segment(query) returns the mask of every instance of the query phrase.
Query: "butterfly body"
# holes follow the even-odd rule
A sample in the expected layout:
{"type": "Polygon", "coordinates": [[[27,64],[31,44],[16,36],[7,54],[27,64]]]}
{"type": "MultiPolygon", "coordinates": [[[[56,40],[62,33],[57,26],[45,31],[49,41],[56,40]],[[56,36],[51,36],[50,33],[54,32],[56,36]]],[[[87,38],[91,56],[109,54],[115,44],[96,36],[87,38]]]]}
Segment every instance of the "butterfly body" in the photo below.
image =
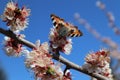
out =
{"type": "Polygon", "coordinates": [[[79,30],[77,29],[79,28],[71,24],[64,21],[65,20],[53,14],[51,14],[51,18],[53,22],[53,24],[55,27],[57,31],[60,36],[73,37],[77,37],[82,36],[82,32],[79,30]]]}

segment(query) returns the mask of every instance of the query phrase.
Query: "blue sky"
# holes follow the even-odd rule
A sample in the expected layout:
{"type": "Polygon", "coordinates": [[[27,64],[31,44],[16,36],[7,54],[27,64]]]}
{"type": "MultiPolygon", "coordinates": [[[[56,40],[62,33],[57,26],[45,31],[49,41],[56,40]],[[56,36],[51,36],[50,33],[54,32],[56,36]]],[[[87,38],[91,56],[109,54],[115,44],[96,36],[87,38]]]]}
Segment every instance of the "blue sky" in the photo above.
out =
{"type": "MultiPolygon", "coordinates": [[[[26,35],[26,39],[34,43],[35,43],[36,40],[40,39],[42,43],[43,42],[48,41],[48,37],[50,29],[53,26],[50,18],[50,14],[54,13],[67,21],[72,23],[77,26],[83,32],[83,36],[78,38],[73,38],[73,48],[71,54],[67,56],[63,54],[62,55],[71,61],[76,63],[77,64],[81,65],[84,63],[84,59],[86,55],[89,51],[96,51],[100,49],[102,47],[107,47],[106,45],[94,38],[94,36],[87,31],[83,26],[78,24],[78,23],[74,18],[74,14],[77,13],[75,12],[80,13],[81,17],[86,19],[98,32],[104,36],[112,37],[110,38],[115,41],[119,44],[120,39],[118,35],[117,37],[112,30],[108,25],[108,21],[106,17],[102,11],[96,7],[96,0],[74,0],[76,1],[70,0],[27,0],[17,0],[20,6],[25,5],[31,9],[31,15],[29,20],[29,24],[28,28],[24,31],[22,33],[26,35]]],[[[0,35],[0,63],[3,67],[7,74],[8,78],[8,80],[34,80],[33,77],[33,76],[26,68],[24,64],[24,56],[17,58],[13,57],[9,57],[5,55],[4,51],[2,49],[3,46],[2,43],[4,35],[0,35]]],[[[120,5],[120,0],[106,0],[102,1],[106,4],[107,9],[113,13],[116,19],[115,22],[119,27],[120,25],[120,5]]],[[[72,70],[73,80],[90,80],[88,76],[82,73],[72,70]]],[[[0,13],[1,15],[4,10],[4,8],[9,0],[0,0],[0,13]]],[[[7,29],[7,26],[1,20],[0,25],[1,28],[7,29]]]]}

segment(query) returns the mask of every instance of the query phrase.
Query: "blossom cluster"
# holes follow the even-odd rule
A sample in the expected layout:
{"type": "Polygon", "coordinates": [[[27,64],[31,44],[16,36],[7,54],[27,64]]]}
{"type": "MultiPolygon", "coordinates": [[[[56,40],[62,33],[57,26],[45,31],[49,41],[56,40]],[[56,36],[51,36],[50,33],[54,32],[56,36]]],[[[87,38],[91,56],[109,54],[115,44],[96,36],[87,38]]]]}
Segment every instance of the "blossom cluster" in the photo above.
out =
{"type": "MultiPolygon", "coordinates": [[[[4,41],[4,46],[5,44],[4,49],[5,51],[8,56],[16,56],[16,57],[21,55],[23,53],[21,52],[25,50],[26,49],[22,46],[23,45],[19,43],[13,39],[9,37],[5,36],[4,41]]],[[[17,36],[22,38],[24,36],[21,35],[17,36]]]]}
{"type": "Polygon", "coordinates": [[[47,42],[44,43],[39,45],[38,44],[40,43],[37,43],[37,45],[35,49],[34,49],[26,55],[26,62],[25,60],[26,67],[32,69],[34,73],[36,78],[38,79],[45,80],[71,80],[70,77],[72,76],[67,75],[70,73],[68,72],[64,75],[63,76],[63,72],[60,66],[61,65],[55,64],[54,63],[52,60],[52,57],[49,53],[49,46],[47,42]]]}
{"type": "Polygon", "coordinates": [[[27,27],[28,23],[28,18],[27,18],[30,14],[30,9],[27,9],[25,6],[20,9],[18,6],[18,4],[13,2],[8,2],[6,6],[5,10],[2,16],[2,20],[8,24],[6,25],[11,27],[10,28],[11,31],[15,31],[19,30],[19,31],[23,30],[27,27]]]}
{"type": "MultiPolygon", "coordinates": [[[[8,25],[10,29],[11,32],[12,30],[12,33],[16,35],[17,38],[24,38],[22,34],[20,34],[20,31],[25,29],[27,27],[28,23],[28,17],[30,14],[30,9],[27,9],[25,6],[21,8],[18,7],[18,4],[11,1],[7,3],[6,7],[2,16],[1,17],[3,21],[7,23],[7,27],[8,25]]],[[[4,42],[4,46],[5,44],[4,50],[5,50],[7,55],[12,56],[20,56],[22,52],[22,50],[23,52],[25,48],[22,46],[23,45],[19,43],[15,40],[9,37],[5,37],[4,42]]]]}
{"type": "Polygon", "coordinates": [[[69,37],[69,40],[66,36],[62,36],[62,38],[59,33],[56,29],[57,28],[53,27],[50,32],[49,38],[50,40],[50,46],[51,52],[56,53],[58,51],[64,52],[66,54],[70,54],[70,53],[72,49],[72,41],[69,37]]]}
{"type": "Polygon", "coordinates": [[[88,70],[88,72],[93,73],[97,73],[109,78],[109,80],[113,80],[112,76],[111,72],[112,74],[110,67],[110,57],[109,56],[110,52],[107,50],[103,50],[105,49],[101,50],[97,52],[90,54],[87,55],[85,59],[86,62],[85,63],[83,66],[84,69],[88,70]]]}

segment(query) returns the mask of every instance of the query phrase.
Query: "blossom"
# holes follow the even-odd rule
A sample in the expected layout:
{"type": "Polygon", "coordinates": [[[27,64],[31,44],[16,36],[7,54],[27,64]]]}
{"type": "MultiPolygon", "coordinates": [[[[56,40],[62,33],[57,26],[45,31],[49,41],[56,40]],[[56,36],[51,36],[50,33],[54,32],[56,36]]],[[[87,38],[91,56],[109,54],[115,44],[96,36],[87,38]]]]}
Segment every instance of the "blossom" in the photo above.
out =
{"type": "Polygon", "coordinates": [[[26,57],[26,64],[27,68],[28,66],[32,68],[36,66],[44,67],[48,67],[46,66],[52,64],[51,59],[51,57],[48,50],[48,43],[46,42],[44,43],[40,45],[39,44],[39,48],[33,49],[26,57]]]}
{"type": "Polygon", "coordinates": [[[105,5],[100,1],[97,1],[96,3],[97,7],[98,7],[103,10],[105,9],[105,5]]]}
{"type": "Polygon", "coordinates": [[[40,41],[37,41],[36,44],[36,46],[31,52],[27,53],[25,63],[26,67],[31,69],[31,71],[32,69],[34,73],[36,78],[38,79],[45,80],[61,80],[59,79],[63,76],[61,75],[63,74],[61,69],[59,68],[61,67],[53,63],[55,62],[52,61],[52,57],[49,53],[49,46],[47,42],[45,42],[41,44],[40,45],[40,41]]]}
{"type": "Polygon", "coordinates": [[[62,79],[63,80],[72,80],[70,71],[68,69],[65,73],[65,74],[62,79]]]}
{"type": "Polygon", "coordinates": [[[109,78],[111,80],[113,79],[112,76],[111,72],[112,74],[110,67],[110,57],[109,56],[110,52],[107,50],[103,49],[99,51],[91,54],[88,54],[85,59],[86,62],[85,63],[83,66],[84,69],[88,70],[88,72],[93,73],[97,73],[109,78]]]}
{"type": "Polygon", "coordinates": [[[72,47],[72,43],[71,39],[68,39],[68,43],[64,46],[63,50],[66,54],[70,54],[72,47]]]}
{"type": "MultiPolygon", "coordinates": [[[[5,45],[4,49],[7,55],[10,56],[20,56],[21,55],[23,50],[25,50],[25,48],[21,46],[23,45],[19,43],[13,39],[9,37],[5,37],[4,40],[4,45],[5,45]]],[[[20,36],[19,35],[19,37],[20,37],[20,36]]]]}
{"type": "Polygon", "coordinates": [[[58,64],[53,64],[55,65],[52,65],[48,68],[47,72],[48,73],[44,75],[41,79],[42,80],[62,80],[63,76],[63,72],[60,65],[58,64]]]}
{"type": "Polygon", "coordinates": [[[19,30],[19,31],[23,30],[27,27],[28,23],[28,18],[27,18],[30,14],[30,9],[25,8],[27,7],[23,7],[20,9],[16,3],[12,2],[8,2],[4,12],[2,16],[2,20],[7,23],[7,26],[10,26],[10,30],[14,31],[19,30]]]}
{"type": "Polygon", "coordinates": [[[68,40],[67,36],[60,36],[59,32],[57,31],[55,27],[53,27],[50,32],[49,38],[50,42],[50,51],[54,53],[56,53],[58,51],[64,52],[65,54],[69,54],[71,52],[72,46],[72,40],[69,38],[68,40]]]}

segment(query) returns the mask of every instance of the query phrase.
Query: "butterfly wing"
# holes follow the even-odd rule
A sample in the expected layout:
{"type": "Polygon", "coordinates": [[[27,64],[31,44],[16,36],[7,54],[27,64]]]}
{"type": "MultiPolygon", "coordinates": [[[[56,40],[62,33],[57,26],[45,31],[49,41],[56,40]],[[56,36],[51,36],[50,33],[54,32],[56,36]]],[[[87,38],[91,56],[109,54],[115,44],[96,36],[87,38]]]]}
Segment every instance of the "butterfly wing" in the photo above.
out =
{"type": "Polygon", "coordinates": [[[68,36],[71,37],[78,37],[83,35],[83,34],[78,28],[78,27],[73,25],[69,23],[66,23],[66,26],[69,27],[69,31],[68,36]]]}
{"type": "Polygon", "coordinates": [[[64,19],[62,19],[59,17],[53,14],[51,14],[51,17],[53,24],[55,27],[57,31],[60,36],[67,36],[68,32],[69,32],[69,28],[65,27],[65,24],[64,19]]]}
{"type": "Polygon", "coordinates": [[[54,26],[57,27],[59,27],[59,23],[60,24],[64,25],[64,19],[62,19],[59,17],[53,14],[51,14],[51,18],[54,26]]]}
{"type": "Polygon", "coordinates": [[[64,21],[65,20],[53,14],[51,14],[51,17],[53,24],[58,32],[61,36],[73,37],[77,37],[82,36],[82,32],[80,30],[79,31],[77,27],[71,24],[64,21]]]}

